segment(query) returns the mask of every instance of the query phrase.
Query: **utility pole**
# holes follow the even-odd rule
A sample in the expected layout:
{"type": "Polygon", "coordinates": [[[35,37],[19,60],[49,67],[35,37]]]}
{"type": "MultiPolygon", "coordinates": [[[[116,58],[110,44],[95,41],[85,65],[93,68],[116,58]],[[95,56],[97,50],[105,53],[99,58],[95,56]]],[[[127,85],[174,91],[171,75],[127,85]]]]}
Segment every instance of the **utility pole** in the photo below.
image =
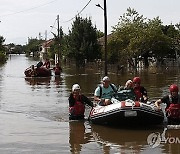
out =
{"type": "Polygon", "coordinates": [[[48,58],[47,53],[47,30],[45,30],[45,58],[48,58]]]}
{"type": "Polygon", "coordinates": [[[105,76],[109,75],[108,74],[107,67],[107,11],[106,4],[106,0],[104,0],[104,43],[105,57],[105,76]]]}
{"type": "Polygon", "coordinates": [[[108,74],[107,67],[107,11],[106,0],[104,0],[104,9],[103,6],[102,8],[100,4],[96,4],[96,6],[101,8],[104,12],[104,51],[105,53],[104,52],[105,57],[104,58],[105,62],[104,66],[105,76],[109,75],[108,74]]]}
{"type": "Polygon", "coordinates": [[[59,24],[60,26],[59,21],[59,15],[57,15],[57,22],[58,26],[57,31],[58,29],[58,64],[60,67],[60,44],[61,46],[60,41],[61,41],[60,38],[60,28],[59,24]]]}

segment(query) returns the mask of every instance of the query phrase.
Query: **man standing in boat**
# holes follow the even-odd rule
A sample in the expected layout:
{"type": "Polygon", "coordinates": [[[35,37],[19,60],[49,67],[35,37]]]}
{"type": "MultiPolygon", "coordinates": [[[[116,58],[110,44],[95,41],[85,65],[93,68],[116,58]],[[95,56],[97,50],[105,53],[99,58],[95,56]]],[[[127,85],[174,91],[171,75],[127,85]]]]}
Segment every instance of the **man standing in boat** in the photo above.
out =
{"type": "Polygon", "coordinates": [[[111,99],[114,93],[117,92],[117,87],[113,84],[110,82],[110,78],[107,76],[105,76],[102,80],[102,84],[98,86],[95,90],[94,95],[94,100],[100,104],[100,105],[105,106],[111,104],[111,99]]]}
{"type": "Polygon", "coordinates": [[[136,96],[136,101],[147,102],[148,97],[147,96],[147,91],[144,87],[139,84],[141,84],[141,80],[140,77],[134,77],[133,80],[133,86],[134,92],[136,96]]]}
{"type": "Polygon", "coordinates": [[[80,93],[81,90],[79,85],[78,84],[74,84],[72,87],[72,91],[69,97],[69,120],[79,120],[84,119],[85,108],[85,104],[89,105],[89,106],[93,107],[93,103],[84,95],[80,93]]]}
{"type": "Polygon", "coordinates": [[[176,84],[172,84],[169,89],[170,93],[170,95],[167,95],[156,101],[155,104],[158,110],[162,109],[161,108],[160,105],[161,103],[165,103],[167,105],[165,111],[166,111],[166,115],[168,120],[168,124],[174,124],[179,125],[180,123],[180,94],[178,94],[179,90],[178,86],[176,84]]]}

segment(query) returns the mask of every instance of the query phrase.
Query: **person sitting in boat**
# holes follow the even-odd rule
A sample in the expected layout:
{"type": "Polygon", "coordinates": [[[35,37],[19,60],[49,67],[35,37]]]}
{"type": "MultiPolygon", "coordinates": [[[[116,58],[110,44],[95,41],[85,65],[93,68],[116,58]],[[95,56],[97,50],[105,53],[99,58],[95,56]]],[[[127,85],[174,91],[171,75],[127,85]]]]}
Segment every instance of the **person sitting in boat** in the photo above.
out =
{"type": "Polygon", "coordinates": [[[117,95],[121,93],[122,94],[118,96],[120,97],[121,95],[123,100],[123,98],[127,99],[130,99],[135,100],[136,97],[133,89],[133,81],[131,80],[127,80],[125,84],[125,86],[120,86],[118,90],[118,94],[117,95]]]}
{"type": "Polygon", "coordinates": [[[170,94],[165,96],[160,99],[158,99],[155,103],[155,105],[159,111],[161,109],[160,105],[161,103],[165,103],[166,105],[165,112],[166,110],[166,115],[168,120],[168,124],[180,124],[180,94],[178,94],[179,90],[178,86],[176,84],[172,84],[169,88],[170,94]]]}
{"type": "Polygon", "coordinates": [[[118,90],[118,91],[125,90],[133,89],[133,84],[132,80],[127,80],[125,84],[125,86],[120,86],[118,90]]]}
{"type": "Polygon", "coordinates": [[[85,108],[85,104],[89,105],[89,106],[93,107],[93,103],[84,95],[80,93],[81,90],[79,85],[78,84],[74,84],[72,87],[72,91],[70,95],[68,101],[69,99],[69,119],[72,120],[79,120],[84,119],[85,108]]]}
{"type": "Polygon", "coordinates": [[[45,67],[48,69],[50,69],[50,62],[48,58],[47,57],[43,65],[45,67]]]}
{"type": "Polygon", "coordinates": [[[43,62],[41,61],[37,63],[36,67],[39,68],[42,66],[43,66],[43,62]]]}
{"type": "Polygon", "coordinates": [[[141,80],[140,77],[134,77],[133,80],[133,86],[134,92],[136,96],[136,100],[135,98],[136,101],[147,102],[148,98],[147,95],[147,91],[144,87],[139,84],[141,84],[141,80]]]}
{"type": "Polygon", "coordinates": [[[94,101],[99,102],[99,105],[105,106],[111,104],[111,99],[113,95],[113,94],[117,92],[117,89],[115,85],[110,82],[110,78],[107,76],[105,76],[102,80],[102,84],[98,86],[95,90],[94,95],[94,101]]]}
{"type": "Polygon", "coordinates": [[[30,76],[32,77],[36,77],[37,76],[37,72],[34,66],[35,65],[31,65],[30,76]]]}

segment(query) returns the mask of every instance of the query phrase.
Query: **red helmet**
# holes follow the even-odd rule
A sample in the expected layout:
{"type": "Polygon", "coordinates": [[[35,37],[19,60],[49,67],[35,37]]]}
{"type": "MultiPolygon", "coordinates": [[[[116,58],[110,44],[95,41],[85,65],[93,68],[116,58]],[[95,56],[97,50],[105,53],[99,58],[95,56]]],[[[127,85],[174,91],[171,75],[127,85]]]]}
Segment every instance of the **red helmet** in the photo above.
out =
{"type": "Polygon", "coordinates": [[[171,93],[172,92],[178,92],[179,90],[178,86],[176,84],[172,84],[169,89],[171,93]]]}
{"type": "Polygon", "coordinates": [[[134,77],[133,79],[133,83],[139,83],[140,85],[141,81],[140,77],[134,77]]]}

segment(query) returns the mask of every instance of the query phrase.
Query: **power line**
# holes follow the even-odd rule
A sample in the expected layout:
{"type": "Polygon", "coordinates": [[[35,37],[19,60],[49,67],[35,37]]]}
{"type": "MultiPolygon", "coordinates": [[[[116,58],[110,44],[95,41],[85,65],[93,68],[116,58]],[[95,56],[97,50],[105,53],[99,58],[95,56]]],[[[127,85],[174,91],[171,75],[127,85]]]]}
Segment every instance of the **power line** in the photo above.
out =
{"type": "Polygon", "coordinates": [[[54,2],[59,0],[54,0],[52,1],[51,1],[47,3],[42,4],[38,6],[32,7],[34,8],[30,8],[25,10],[19,11],[12,13],[4,15],[1,15],[0,17],[4,17],[13,15],[25,12],[35,9],[42,7],[46,5],[50,5],[49,4],[54,2]]]}
{"type": "Polygon", "coordinates": [[[76,19],[76,16],[83,12],[85,8],[89,5],[92,0],[88,0],[90,1],[83,7],[83,9],[72,18],[62,23],[70,22],[68,21],[70,21],[74,19],[75,17],[76,19]]]}
{"type": "MultiPolygon", "coordinates": [[[[79,13],[78,13],[72,18],[71,19],[64,22],[62,23],[64,23],[68,22],[72,20],[78,15],[83,12],[85,8],[89,5],[92,0],[89,0],[87,4],[83,7],[79,13]]],[[[51,28],[51,29],[48,34],[49,35],[53,28],[55,24],[55,22],[52,27],[51,28]]],[[[55,21],[56,23],[56,20],[55,21]]]]}

